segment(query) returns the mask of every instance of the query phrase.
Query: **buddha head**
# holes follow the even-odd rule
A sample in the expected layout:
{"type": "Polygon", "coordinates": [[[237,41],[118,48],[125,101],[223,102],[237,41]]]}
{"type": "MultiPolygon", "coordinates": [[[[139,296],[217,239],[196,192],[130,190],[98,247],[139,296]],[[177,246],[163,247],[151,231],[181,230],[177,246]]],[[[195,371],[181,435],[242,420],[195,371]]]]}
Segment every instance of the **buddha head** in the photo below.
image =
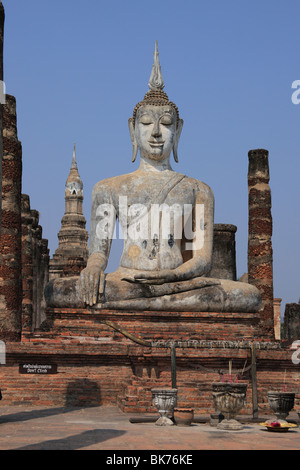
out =
{"type": "Polygon", "coordinates": [[[152,160],[161,162],[169,158],[171,151],[173,150],[174,159],[178,163],[178,144],[183,124],[183,120],[179,118],[179,114],[177,106],[169,100],[167,94],[163,91],[164,85],[159,62],[157,43],[156,41],[154,56],[154,62],[151,75],[148,86],[150,90],[146,94],[143,100],[136,105],[133,112],[133,116],[129,120],[129,127],[133,148],[132,162],[136,160],[137,153],[139,148],[141,156],[152,160]]]}

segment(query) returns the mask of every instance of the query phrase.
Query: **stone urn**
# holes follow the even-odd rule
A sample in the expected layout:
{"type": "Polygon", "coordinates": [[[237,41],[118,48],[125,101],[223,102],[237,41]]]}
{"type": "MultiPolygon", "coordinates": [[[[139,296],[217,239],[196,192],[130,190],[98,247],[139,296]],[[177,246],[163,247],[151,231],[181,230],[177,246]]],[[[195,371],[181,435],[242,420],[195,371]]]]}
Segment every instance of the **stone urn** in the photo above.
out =
{"type": "Polygon", "coordinates": [[[177,403],[177,389],[157,388],[151,390],[153,403],[161,417],[154,423],[159,426],[174,425],[173,420],[169,417],[172,417],[174,408],[177,403]]]}
{"type": "Polygon", "coordinates": [[[268,399],[269,405],[276,417],[278,422],[282,421],[286,423],[286,419],[290,411],[294,408],[295,393],[288,392],[284,392],[270,391],[268,394],[268,399]]]}
{"type": "Polygon", "coordinates": [[[194,410],[191,408],[174,408],[174,420],[176,425],[181,426],[190,426],[193,420],[194,416],[194,410]]]}
{"type": "Polygon", "coordinates": [[[225,417],[218,425],[217,423],[217,428],[225,430],[239,430],[243,428],[243,427],[235,418],[238,413],[245,405],[247,389],[247,384],[241,383],[234,383],[221,382],[212,384],[214,405],[225,417]]]}

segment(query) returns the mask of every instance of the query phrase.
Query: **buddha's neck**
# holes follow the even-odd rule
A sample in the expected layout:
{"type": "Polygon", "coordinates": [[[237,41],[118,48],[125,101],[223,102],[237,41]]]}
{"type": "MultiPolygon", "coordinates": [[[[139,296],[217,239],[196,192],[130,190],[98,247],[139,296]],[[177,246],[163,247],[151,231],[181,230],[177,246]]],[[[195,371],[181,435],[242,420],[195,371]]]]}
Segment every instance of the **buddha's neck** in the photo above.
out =
{"type": "Polygon", "coordinates": [[[141,157],[139,169],[141,171],[147,171],[158,172],[167,171],[165,170],[173,171],[171,166],[170,164],[170,160],[169,158],[163,161],[164,162],[159,162],[148,159],[145,157],[141,157]]]}

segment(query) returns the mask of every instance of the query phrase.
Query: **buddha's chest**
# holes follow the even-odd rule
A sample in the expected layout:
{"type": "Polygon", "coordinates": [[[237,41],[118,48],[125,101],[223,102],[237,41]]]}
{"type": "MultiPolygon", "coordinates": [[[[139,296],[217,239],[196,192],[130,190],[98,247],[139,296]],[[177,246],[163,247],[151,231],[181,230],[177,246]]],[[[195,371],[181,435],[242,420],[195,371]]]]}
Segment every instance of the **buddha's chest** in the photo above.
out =
{"type": "Polygon", "coordinates": [[[120,187],[118,192],[115,196],[114,204],[117,209],[117,215],[121,221],[124,215],[133,217],[137,214],[144,213],[153,214],[158,211],[172,211],[184,213],[185,208],[193,207],[195,203],[195,193],[193,189],[185,186],[179,176],[176,178],[165,178],[159,181],[138,179],[126,187],[120,187]]]}

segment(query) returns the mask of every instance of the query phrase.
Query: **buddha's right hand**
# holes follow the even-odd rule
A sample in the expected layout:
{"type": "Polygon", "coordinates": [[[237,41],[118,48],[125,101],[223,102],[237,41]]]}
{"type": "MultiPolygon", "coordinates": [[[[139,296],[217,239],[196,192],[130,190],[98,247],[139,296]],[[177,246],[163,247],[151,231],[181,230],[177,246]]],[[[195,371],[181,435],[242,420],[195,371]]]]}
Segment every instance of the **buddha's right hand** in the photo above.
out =
{"type": "Polygon", "coordinates": [[[79,286],[79,291],[81,299],[88,305],[92,306],[98,302],[99,291],[101,295],[101,288],[103,291],[104,276],[104,272],[99,266],[91,265],[82,270],[80,275],[79,286]]]}

